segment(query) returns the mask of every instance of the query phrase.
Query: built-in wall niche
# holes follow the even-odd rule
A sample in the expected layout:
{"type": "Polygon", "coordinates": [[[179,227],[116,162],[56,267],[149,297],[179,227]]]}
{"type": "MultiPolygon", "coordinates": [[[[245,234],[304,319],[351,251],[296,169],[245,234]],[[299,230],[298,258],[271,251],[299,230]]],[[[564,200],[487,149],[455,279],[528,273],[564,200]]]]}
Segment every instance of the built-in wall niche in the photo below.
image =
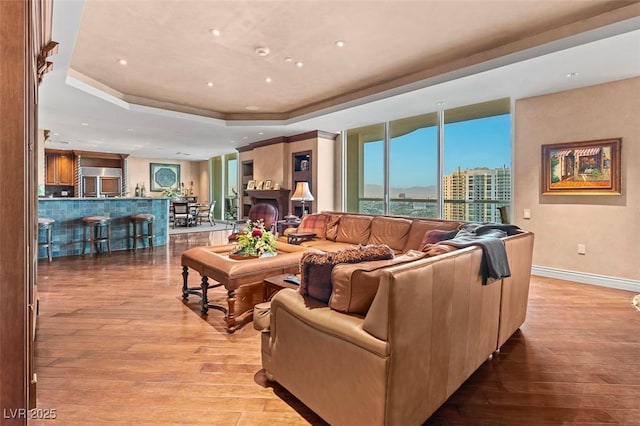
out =
{"type": "MultiPolygon", "coordinates": [[[[301,152],[292,153],[292,181],[291,192],[294,193],[298,182],[308,182],[309,188],[313,188],[312,181],[312,151],[305,151],[301,152]]],[[[292,213],[300,218],[303,214],[301,201],[292,201],[292,213]]],[[[304,204],[305,209],[308,213],[313,211],[313,202],[307,200],[304,204]]]]}
{"type": "Polygon", "coordinates": [[[242,218],[247,217],[251,208],[252,204],[251,198],[247,192],[247,186],[249,181],[253,181],[253,161],[242,161],[242,186],[243,190],[241,194],[241,198],[239,208],[240,211],[239,214],[242,218]]]}

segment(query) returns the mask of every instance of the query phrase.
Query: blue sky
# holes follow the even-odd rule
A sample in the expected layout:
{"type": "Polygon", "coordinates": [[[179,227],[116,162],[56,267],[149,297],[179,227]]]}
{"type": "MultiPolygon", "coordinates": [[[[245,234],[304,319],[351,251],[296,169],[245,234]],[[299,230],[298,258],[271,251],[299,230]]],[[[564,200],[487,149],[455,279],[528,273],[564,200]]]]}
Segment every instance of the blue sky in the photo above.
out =
{"type": "MultiPolygon", "coordinates": [[[[450,174],[459,167],[462,169],[480,167],[495,168],[505,166],[510,167],[511,157],[511,119],[510,114],[446,124],[444,133],[445,143],[444,161],[445,174],[450,174]]],[[[390,150],[390,179],[391,187],[403,187],[436,185],[436,157],[437,131],[435,127],[421,129],[405,135],[392,139],[390,150]]],[[[373,183],[382,185],[383,161],[382,142],[365,144],[365,164],[364,168],[365,184],[373,183]]]]}

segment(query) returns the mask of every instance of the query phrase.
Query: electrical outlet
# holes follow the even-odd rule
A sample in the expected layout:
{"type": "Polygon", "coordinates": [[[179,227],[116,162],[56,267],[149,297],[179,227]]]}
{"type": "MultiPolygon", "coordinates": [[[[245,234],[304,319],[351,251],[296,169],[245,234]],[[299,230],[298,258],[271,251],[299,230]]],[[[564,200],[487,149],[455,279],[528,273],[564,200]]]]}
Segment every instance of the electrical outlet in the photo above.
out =
{"type": "Polygon", "coordinates": [[[524,209],[523,214],[523,218],[526,219],[530,219],[531,217],[531,210],[529,209],[524,209]]]}
{"type": "Polygon", "coordinates": [[[578,254],[583,255],[587,254],[586,253],[586,245],[584,244],[578,244],[578,254]]]}

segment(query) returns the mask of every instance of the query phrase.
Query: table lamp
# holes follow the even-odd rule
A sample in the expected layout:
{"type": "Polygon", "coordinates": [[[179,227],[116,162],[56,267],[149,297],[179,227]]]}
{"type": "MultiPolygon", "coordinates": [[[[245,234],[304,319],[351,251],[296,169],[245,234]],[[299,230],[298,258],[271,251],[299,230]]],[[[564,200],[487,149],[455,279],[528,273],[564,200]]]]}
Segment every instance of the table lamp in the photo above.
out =
{"type": "Polygon", "coordinates": [[[304,181],[305,182],[298,182],[296,185],[295,191],[291,198],[292,201],[301,201],[302,207],[302,215],[306,214],[305,207],[305,201],[313,201],[314,198],[309,188],[308,182],[304,181]]]}

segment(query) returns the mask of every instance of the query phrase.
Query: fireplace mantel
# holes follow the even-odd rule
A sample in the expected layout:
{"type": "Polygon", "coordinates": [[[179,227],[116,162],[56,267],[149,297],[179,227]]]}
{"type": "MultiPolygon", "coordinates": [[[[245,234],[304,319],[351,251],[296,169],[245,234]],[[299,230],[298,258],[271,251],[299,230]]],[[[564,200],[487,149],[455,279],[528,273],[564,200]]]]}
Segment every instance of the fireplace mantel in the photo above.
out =
{"type": "Polygon", "coordinates": [[[275,206],[278,210],[278,218],[281,219],[288,215],[289,215],[289,206],[290,190],[286,189],[280,189],[278,190],[246,190],[247,194],[250,196],[252,204],[254,205],[258,203],[267,203],[275,206]]]}

